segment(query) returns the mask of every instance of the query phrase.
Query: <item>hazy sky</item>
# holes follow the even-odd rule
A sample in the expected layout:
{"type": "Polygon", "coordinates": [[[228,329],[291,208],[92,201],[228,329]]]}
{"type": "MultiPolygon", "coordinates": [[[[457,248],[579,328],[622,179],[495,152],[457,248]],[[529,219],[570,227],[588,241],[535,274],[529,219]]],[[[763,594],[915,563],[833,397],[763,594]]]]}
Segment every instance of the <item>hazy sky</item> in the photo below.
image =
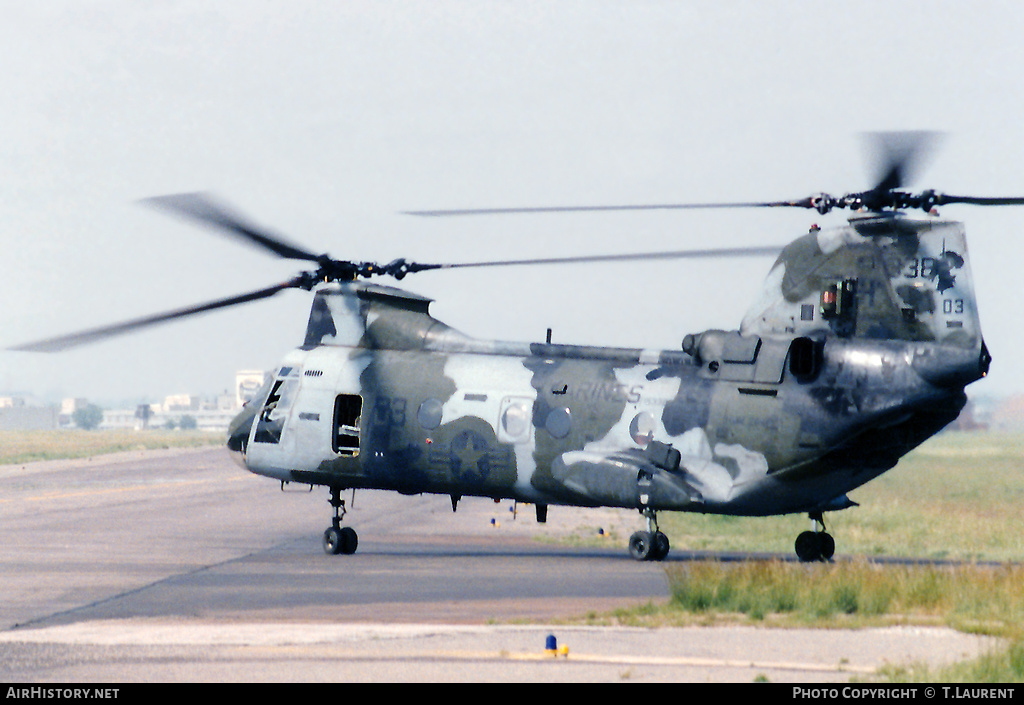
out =
{"type": "MultiPolygon", "coordinates": [[[[0,2],[0,7],[0,302],[0,347],[257,289],[292,277],[301,267],[136,203],[147,196],[198,190],[211,192],[251,219],[314,251],[357,260],[461,261],[787,243],[813,223],[840,224],[844,215],[794,211],[668,212],[422,219],[401,214],[420,208],[770,200],[863,190],[875,176],[864,156],[861,132],[923,128],[947,135],[913,186],[971,195],[1024,195],[1023,4],[1014,2],[558,2],[446,2],[195,0],[147,2],[125,0],[0,2]]],[[[541,340],[550,325],[556,342],[677,349],[684,334],[711,327],[736,328],[772,261],[671,262],[424,273],[400,285],[435,299],[433,315],[470,335],[513,340],[541,340]]],[[[152,402],[176,392],[215,393],[232,387],[236,369],[270,368],[303,338],[309,294],[291,290],[271,299],[60,354],[0,353],[0,393],[152,402]]],[[[958,206],[943,213],[966,221],[983,328],[995,360],[990,377],[971,388],[977,396],[1024,392],[1020,271],[1024,256],[1024,208],[986,209],[958,206]]]]}

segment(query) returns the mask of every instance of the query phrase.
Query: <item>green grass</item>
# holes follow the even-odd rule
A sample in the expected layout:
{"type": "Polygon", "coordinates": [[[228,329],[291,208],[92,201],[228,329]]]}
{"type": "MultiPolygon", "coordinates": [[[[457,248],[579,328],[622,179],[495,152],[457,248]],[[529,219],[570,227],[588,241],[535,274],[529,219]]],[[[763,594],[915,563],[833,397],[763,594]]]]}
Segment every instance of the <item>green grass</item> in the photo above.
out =
{"type": "Polygon", "coordinates": [[[939,669],[934,672],[923,668],[909,669],[905,673],[895,669],[890,673],[883,673],[889,680],[914,680],[932,682],[971,683],[1024,683],[1024,639],[1018,638],[1010,643],[1007,648],[993,651],[978,658],[939,669]]]}
{"type": "Polygon", "coordinates": [[[672,594],[666,609],[690,615],[716,615],[724,619],[767,620],[782,626],[820,625],[861,627],[895,623],[940,624],[963,630],[1014,637],[1024,624],[1024,565],[880,565],[865,559],[827,564],[805,564],[776,560],[729,563],[702,561],[671,564],[666,567],[672,594]]]}
{"type": "Polygon", "coordinates": [[[198,431],[171,431],[165,430],[125,431],[99,430],[90,431],[72,430],[54,430],[50,431],[0,431],[0,465],[24,463],[42,460],[91,457],[122,451],[217,445],[224,443],[224,434],[198,431]]]}

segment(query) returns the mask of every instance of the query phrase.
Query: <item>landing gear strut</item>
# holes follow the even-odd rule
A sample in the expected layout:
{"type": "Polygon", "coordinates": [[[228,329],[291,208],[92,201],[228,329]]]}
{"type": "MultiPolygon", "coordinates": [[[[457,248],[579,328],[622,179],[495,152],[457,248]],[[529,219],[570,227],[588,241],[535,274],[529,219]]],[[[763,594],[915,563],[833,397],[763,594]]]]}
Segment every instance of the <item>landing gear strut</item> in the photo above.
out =
{"type": "Polygon", "coordinates": [[[658,530],[656,515],[653,510],[644,508],[641,512],[647,520],[647,531],[636,531],[629,539],[629,551],[633,558],[640,561],[663,561],[670,549],[670,545],[668,537],[658,530]]]}
{"type": "Polygon", "coordinates": [[[341,487],[331,487],[331,497],[329,501],[334,510],[334,516],[332,522],[332,526],[325,530],[322,539],[322,543],[324,550],[328,555],[351,554],[357,550],[358,538],[355,530],[350,527],[341,527],[340,523],[346,512],[345,501],[340,498],[341,487]]]}
{"type": "Polygon", "coordinates": [[[835,549],[835,542],[832,536],[826,532],[825,526],[821,512],[810,512],[809,517],[815,524],[815,529],[811,531],[803,531],[797,538],[795,544],[795,550],[801,562],[829,561],[833,557],[835,549]]]}

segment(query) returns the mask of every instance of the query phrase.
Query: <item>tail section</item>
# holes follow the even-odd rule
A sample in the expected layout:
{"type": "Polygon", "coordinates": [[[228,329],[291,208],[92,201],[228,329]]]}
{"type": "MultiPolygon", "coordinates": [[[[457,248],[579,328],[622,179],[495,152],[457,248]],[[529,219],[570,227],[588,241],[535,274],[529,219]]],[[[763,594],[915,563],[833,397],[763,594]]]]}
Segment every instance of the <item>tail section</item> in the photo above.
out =
{"type": "Polygon", "coordinates": [[[844,337],[936,342],[972,350],[983,346],[964,229],[961,222],[933,219],[912,219],[897,215],[853,217],[847,226],[828,230],[814,230],[785,247],[769,274],[761,296],[745,317],[740,330],[746,335],[809,335],[829,333],[844,337]]]}

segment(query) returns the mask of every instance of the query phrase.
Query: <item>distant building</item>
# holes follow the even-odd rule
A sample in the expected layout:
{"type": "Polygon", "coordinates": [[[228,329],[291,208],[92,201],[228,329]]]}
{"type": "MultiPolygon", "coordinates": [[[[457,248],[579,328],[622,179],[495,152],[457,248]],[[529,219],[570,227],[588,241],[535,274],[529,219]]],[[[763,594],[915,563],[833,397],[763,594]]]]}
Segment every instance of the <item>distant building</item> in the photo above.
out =
{"type": "Polygon", "coordinates": [[[1001,400],[995,403],[992,409],[989,424],[992,429],[1003,431],[1019,431],[1024,430],[1024,395],[1015,395],[1001,400]]]}
{"type": "Polygon", "coordinates": [[[72,415],[76,411],[80,409],[84,409],[89,403],[87,399],[83,398],[64,398],[61,403],[60,414],[72,415]]]}
{"type": "Polygon", "coordinates": [[[173,412],[181,412],[197,410],[200,408],[201,400],[198,395],[188,394],[177,394],[165,397],[163,406],[163,410],[168,413],[173,412]]]}
{"type": "Polygon", "coordinates": [[[188,416],[196,421],[196,428],[201,431],[218,432],[226,432],[229,424],[235,414],[235,410],[220,410],[215,408],[181,411],[164,411],[161,405],[139,405],[137,408],[105,410],[101,429],[129,429],[136,430],[174,428],[179,428],[183,417],[188,416]]]}
{"type": "Polygon", "coordinates": [[[267,374],[261,370],[246,370],[236,372],[236,382],[235,386],[236,390],[236,408],[240,408],[247,402],[251,400],[256,393],[263,385],[267,374]]]}
{"type": "Polygon", "coordinates": [[[231,420],[238,412],[243,404],[250,399],[263,384],[266,375],[263,371],[245,370],[236,373],[235,392],[228,391],[209,397],[185,393],[166,396],[162,403],[142,404],[130,409],[105,410],[101,428],[112,429],[160,429],[180,426],[184,417],[188,417],[196,422],[196,428],[203,431],[226,432],[231,420]]]}
{"type": "MultiPolygon", "coordinates": [[[[104,409],[100,429],[130,429],[134,430],[180,428],[184,418],[189,426],[193,420],[198,431],[226,432],[230,422],[245,403],[251,399],[264,383],[267,374],[260,370],[241,370],[236,373],[234,389],[225,389],[222,393],[205,397],[197,394],[183,393],[166,396],[161,403],[145,403],[126,408],[104,409]]],[[[48,430],[74,427],[73,416],[75,412],[89,406],[89,399],[74,397],[63,398],[59,404],[45,406],[38,402],[16,394],[0,395],[0,431],[48,430]]]]}
{"type": "Polygon", "coordinates": [[[59,421],[59,409],[55,406],[0,405],[0,431],[16,431],[49,430],[57,429],[59,421]]]}
{"type": "Polygon", "coordinates": [[[229,391],[226,391],[218,396],[217,399],[216,408],[223,411],[230,411],[237,410],[238,408],[236,397],[237,396],[229,391]]]}

